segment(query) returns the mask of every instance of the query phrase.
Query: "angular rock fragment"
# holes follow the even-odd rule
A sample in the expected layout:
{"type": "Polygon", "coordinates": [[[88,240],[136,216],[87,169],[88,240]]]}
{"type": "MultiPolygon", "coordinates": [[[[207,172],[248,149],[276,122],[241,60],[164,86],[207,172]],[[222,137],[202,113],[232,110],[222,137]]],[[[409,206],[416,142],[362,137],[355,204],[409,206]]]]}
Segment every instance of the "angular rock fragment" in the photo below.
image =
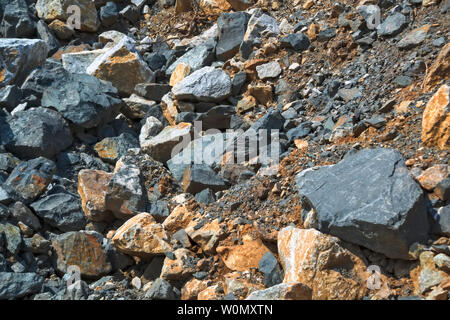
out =
{"type": "Polygon", "coordinates": [[[35,293],[39,293],[41,289],[44,282],[44,278],[36,273],[24,273],[4,272],[0,272],[0,299],[4,300],[11,299],[17,299],[27,295],[35,293]]]}
{"type": "Polygon", "coordinates": [[[450,87],[447,85],[442,85],[429,101],[423,113],[422,126],[422,140],[424,144],[431,146],[436,146],[442,150],[450,149],[450,87]]]}

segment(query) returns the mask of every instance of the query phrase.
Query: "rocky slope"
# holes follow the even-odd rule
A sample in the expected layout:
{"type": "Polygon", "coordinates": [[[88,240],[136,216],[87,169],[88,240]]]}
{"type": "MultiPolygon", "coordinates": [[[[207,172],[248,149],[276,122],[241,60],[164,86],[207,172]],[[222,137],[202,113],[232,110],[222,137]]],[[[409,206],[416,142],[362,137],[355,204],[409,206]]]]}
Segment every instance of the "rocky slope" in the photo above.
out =
{"type": "Polygon", "coordinates": [[[159,299],[205,300],[210,299],[414,299],[447,300],[450,296],[450,42],[450,1],[446,0],[345,0],[341,1],[167,0],[0,0],[0,219],[0,299],[64,300],[159,299]],[[263,133],[256,138],[260,148],[255,152],[241,138],[254,132],[263,133]]]}

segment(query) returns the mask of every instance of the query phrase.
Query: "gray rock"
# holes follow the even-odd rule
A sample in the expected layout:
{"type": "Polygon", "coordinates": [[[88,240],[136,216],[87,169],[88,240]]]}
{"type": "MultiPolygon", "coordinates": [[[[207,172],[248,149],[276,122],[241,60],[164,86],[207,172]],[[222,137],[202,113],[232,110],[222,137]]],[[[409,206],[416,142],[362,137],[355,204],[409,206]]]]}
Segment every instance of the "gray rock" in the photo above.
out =
{"type": "Polygon", "coordinates": [[[411,49],[419,45],[424,42],[427,37],[427,34],[428,28],[421,27],[414,30],[410,32],[397,43],[397,47],[401,49],[411,49]]]}
{"type": "Polygon", "coordinates": [[[30,238],[25,238],[23,239],[23,243],[24,251],[29,251],[36,254],[47,254],[50,249],[51,241],[47,240],[37,233],[30,238]]]}
{"type": "Polygon", "coordinates": [[[177,299],[177,296],[174,290],[174,288],[170,283],[165,280],[161,278],[157,278],[153,283],[151,287],[145,296],[147,299],[154,300],[173,300],[177,299]]]}
{"type": "Polygon", "coordinates": [[[50,109],[38,107],[18,112],[9,122],[10,127],[13,135],[12,140],[6,144],[6,149],[15,155],[21,158],[28,159],[36,158],[42,156],[47,158],[51,158],[71,145],[73,140],[71,132],[67,123],[58,112],[50,109]]]}
{"type": "Polygon", "coordinates": [[[210,109],[206,112],[199,115],[195,120],[197,121],[201,121],[202,127],[203,130],[214,129],[229,129],[231,125],[232,116],[236,114],[236,110],[234,106],[226,105],[218,105],[210,109]]]}
{"type": "Polygon", "coordinates": [[[0,39],[0,70],[4,70],[4,78],[0,86],[15,84],[21,85],[32,69],[45,63],[49,49],[45,41],[34,39],[0,39]]]}
{"type": "Polygon", "coordinates": [[[387,17],[377,28],[377,32],[379,36],[390,37],[394,36],[400,33],[408,24],[407,18],[402,14],[398,12],[395,13],[387,17]]]}
{"type": "Polygon", "coordinates": [[[156,118],[152,116],[151,116],[147,118],[146,119],[144,125],[142,126],[141,131],[139,137],[139,142],[141,146],[145,145],[147,142],[149,140],[157,135],[162,131],[163,127],[162,123],[156,118]]]}
{"type": "Polygon", "coordinates": [[[3,235],[5,242],[7,251],[14,255],[18,254],[22,247],[22,237],[21,232],[19,228],[9,223],[0,223],[0,238],[3,233],[3,235]]]}
{"type": "Polygon", "coordinates": [[[105,199],[106,207],[119,219],[127,218],[133,215],[144,211],[146,206],[146,199],[147,201],[146,193],[140,170],[138,166],[126,164],[121,164],[115,172],[108,186],[105,199]]]}
{"type": "Polygon", "coordinates": [[[36,25],[37,33],[40,39],[41,39],[47,43],[49,50],[49,55],[53,55],[59,48],[61,46],[59,42],[56,38],[51,30],[50,30],[45,22],[41,20],[40,19],[36,25]]]}
{"type": "Polygon", "coordinates": [[[334,28],[328,28],[319,32],[318,36],[317,34],[317,39],[319,42],[323,42],[328,41],[335,37],[336,35],[336,29],[334,28]]]}
{"type": "Polygon", "coordinates": [[[22,96],[22,94],[21,89],[14,85],[9,85],[2,88],[0,88],[0,108],[4,108],[8,111],[10,112],[20,103],[22,96]]]}
{"type": "Polygon", "coordinates": [[[152,100],[157,102],[161,102],[162,97],[170,91],[171,87],[171,86],[167,84],[147,83],[140,83],[142,84],[137,84],[135,88],[135,92],[139,95],[149,100],[152,100]]]}
{"type": "Polygon", "coordinates": [[[135,135],[125,132],[120,135],[116,137],[108,137],[99,142],[95,144],[94,148],[98,154],[99,158],[106,162],[114,164],[119,158],[126,154],[129,149],[135,148],[139,148],[139,140],[135,135]]]}
{"type": "Polygon", "coordinates": [[[432,231],[434,234],[443,235],[449,237],[450,237],[450,204],[447,205],[439,208],[438,207],[437,211],[432,220],[432,231]]]}
{"type": "Polygon", "coordinates": [[[109,83],[100,80],[95,77],[85,74],[71,74],[65,72],[66,77],[58,81],[53,81],[43,92],[41,103],[43,107],[52,107],[59,111],[64,118],[77,126],[85,128],[93,128],[111,122],[118,114],[124,103],[117,95],[117,90],[109,83]]]}
{"type": "Polygon", "coordinates": [[[1,23],[0,27],[1,33],[5,38],[32,38],[36,30],[35,22],[33,20],[30,16],[28,10],[28,3],[24,0],[11,0],[3,9],[3,19],[0,19],[1,23]]]}
{"type": "Polygon", "coordinates": [[[280,266],[276,258],[271,252],[267,252],[260,260],[258,266],[258,270],[264,274],[264,285],[267,287],[271,287],[280,283],[283,281],[283,274],[281,270],[280,266]]]}
{"type": "Polygon", "coordinates": [[[40,230],[41,226],[39,220],[27,206],[20,202],[17,202],[10,206],[10,210],[11,214],[16,220],[21,222],[36,231],[40,230]]]}
{"type": "Polygon", "coordinates": [[[30,294],[37,293],[40,291],[44,282],[44,278],[39,275],[35,273],[20,273],[0,272],[0,299],[16,299],[30,294]]]}
{"type": "Polygon", "coordinates": [[[12,191],[16,193],[17,200],[28,204],[32,202],[42,194],[43,194],[48,185],[51,181],[56,170],[56,164],[52,161],[42,157],[40,157],[35,159],[23,162],[16,167],[11,173],[4,185],[10,187],[12,191]]]}
{"type": "Polygon", "coordinates": [[[76,52],[62,54],[62,63],[64,68],[71,73],[85,73],[90,64],[98,57],[106,52],[106,49],[102,49],[92,50],[76,52]]]}
{"type": "Polygon", "coordinates": [[[193,164],[187,166],[184,172],[182,183],[183,188],[184,192],[193,194],[194,195],[200,192],[205,189],[209,188],[215,192],[221,191],[227,189],[227,183],[213,171],[210,167],[205,164],[193,164]]]}
{"type": "Polygon", "coordinates": [[[66,290],[64,297],[64,300],[87,300],[91,290],[86,282],[82,280],[78,280],[72,284],[67,287],[66,290]]]}
{"type": "Polygon", "coordinates": [[[215,56],[213,48],[209,45],[201,45],[193,48],[179,58],[168,67],[166,71],[166,75],[169,76],[172,74],[176,67],[180,63],[184,63],[190,66],[192,71],[196,71],[202,68],[211,64],[214,60],[215,56]]]}
{"type": "Polygon", "coordinates": [[[256,66],[256,71],[260,80],[261,78],[262,80],[267,79],[278,77],[281,73],[282,71],[280,66],[278,62],[277,61],[273,61],[268,63],[256,66]]]}
{"type": "Polygon", "coordinates": [[[295,34],[290,34],[280,39],[280,43],[281,47],[285,48],[292,49],[298,52],[302,52],[308,49],[310,44],[310,41],[308,37],[302,33],[293,33],[295,34]]]}
{"type": "Polygon", "coordinates": [[[143,98],[133,93],[129,98],[125,98],[122,100],[126,103],[122,108],[121,112],[128,118],[133,120],[146,118],[148,113],[150,112],[152,108],[156,106],[156,102],[149,100],[143,98]]]}
{"type": "Polygon", "coordinates": [[[450,270],[450,258],[448,255],[441,253],[440,253],[435,256],[434,256],[433,260],[438,268],[447,272],[449,272],[450,270]]]}
{"type": "Polygon", "coordinates": [[[211,189],[207,188],[209,189],[204,189],[204,190],[200,192],[195,195],[195,200],[198,202],[206,204],[213,203],[216,201],[214,193],[211,189]]]}
{"type": "Polygon", "coordinates": [[[272,17],[268,15],[263,13],[261,9],[257,8],[259,9],[255,10],[248,23],[247,29],[244,38],[243,45],[251,46],[250,48],[254,45],[260,44],[262,40],[261,37],[266,37],[277,36],[280,32],[277,21],[272,17]]]}
{"type": "Polygon", "coordinates": [[[136,23],[139,19],[139,11],[137,7],[133,5],[128,5],[120,11],[120,15],[132,23],[136,23]]]}
{"type": "Polygon", "coordinates": [[[300,283],[282,283],[263,290],[254,291],[244,300],[296,300],[300,299],[305,300],[311,300],[312,296],[312,289],[304,284],[300,283]]]}
{"type": "Polygon", "coordinates": [[[301,172],[295,177],[305,214],[310,208],[315,210],[317,221],[317,228],[322,232],[336,236],[346,241],[363,246],[392,258],[409,260],[408,252],[409,246],[414,242],[420,242],[426,240],[429,227],[424,198],[422,190],[409,174],[401,154],[394,150],[388,149],[366,149],[346,157],[336,165],[308,169],[301,172]]]}
{"type": "Polygon", "coordinates": [[[50,225],[64,232],[73,231],[84,229],[86,222],[85,216],[82,210],[80,198],[69,193],[57,193],[42,198],[37,201],[32,203],[31,206],[38,216],[50,225]]]}
{"type": "Polygon", "coordinates": [[[110,1],[111,2],[107,2],[104,6],[100,8],[99,16],[102,24],[103,26],[108,27],[116,23],[119,17],[119,12],[116,4],[115,3],[110,1]]]}
{"type": "Polygon", "coordinates": [[[218,42],[216,48],[216,55],[219,60],[225,61],[233,57],[239,50],[240,45],[243,40],[247,27],[248,22],[251,16],[245,12],[240,11],[240,12],[227,13],[223,13],[219,18],[217,22],[219,30],[219,37],[218,42]]]}

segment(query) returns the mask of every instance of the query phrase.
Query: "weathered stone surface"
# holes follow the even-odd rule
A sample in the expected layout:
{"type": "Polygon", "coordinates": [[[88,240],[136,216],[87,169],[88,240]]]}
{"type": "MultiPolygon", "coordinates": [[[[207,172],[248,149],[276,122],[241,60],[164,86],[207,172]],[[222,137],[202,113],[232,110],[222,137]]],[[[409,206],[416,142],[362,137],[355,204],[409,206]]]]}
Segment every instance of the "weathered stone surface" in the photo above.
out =
{"type": "Polygon", "coordinates": [[[100,233],[85,231],[76,232],[72,231],[59,235],[52,240],[52,245],[56,254],[56,267],[60,272],[65,273],[67,272],[69,267],[76,265],[80,270],[81,276],[88,277],[98,277],[107,274],[112,270],[111,263],[109,262],[107,253],[102,246],[103,239],[100,233]]]}
{"type": "Polygon", "coordinates": [[[115,44],[120,42],[126,35],[118,31],[114,30],[109,30],[100,34],[98,38],[100,42],[106,45],[106,44],[111,42],[115,44]]]}
{"type": "Polygon", "coordinates": [[[78,192],[81,198],[82,209],[87,218],[94,221],[101,221],[108,220],[111,216],[111,212],[107,209],[105,200],[108,189],[108,186],[114,174],[98,170],[82,169],[78,175],[78,192]]]}
{"type": "Polygon", "coordinates": [[[208,188],[216,192],[227,189],[227,183],[212,170],[208,165],[204,164],[193,164],[186,167],[183,175],[182,182],[183,191],[195,195],[203,190],[208,188]]]}
{"type": "Polygon", "coordinates": [[[121,112],[128,118],[133,120],[146,118],[147,113],[152,109],[152,107],[156,106],[156,102],[149,100],[143,98],[133,93],[129,98],[125,98],[122,100],[126,103],[122,108],[121,112]]]}
{"type": "Polygon", "coordinates": [[[108,189],[105,200],[107,209],[109,209],[119,219],[125,219],[145,210],[147,197],[146,196],[146,192],[140,170],[138,166],[124,163],[119,160],[116,166],[113,176],[108,185],[108,189]]]}
{"type": "Polygon", "coordinates": [[[175,300],[177,299],[177,295],[173,287],[170,283],[165,280],[161,278],[157,278],[153,283],[151,287],[145,296],[147,299],[156,300],[175,300]]]}
{"type": "Polygon", "coordinates": [[[141,147],[143,151],[147,153],[153,158],[158,161],[165,162],[175,155],[184,147],[191,138],[193,130],[192,124],[186,123],[179,123],[178,125],[165,127],[159,134],[152,138],[146,141],[141,147]]]}
{"type": "Polygon", "coordinates": [[[59,42],[56,38],[51,30],[50,30],[45,22],[41,20],[40,19],[36,25],[37,31],[39,38],[46,42],[48,46],[49,50],[49,55],[51,55],[55,53],[59,48],[61,46],[59,42]]]}
{"type": "Polygon", "coordinates": [[[85,74],[72,74],[63,71],[61,75],[61,81],[52,81],[51,85],[45,87],[42,96],[42,101],[41,103],[43,107],[52,107],[59,111],[64,118],[75,125],[85,128],[92,128],[110,122],[116,117],[124,103],[117,95],[117,91],[110,83],[104,82],[92,76],[85,74]]]}
{"type": "Polygon", "coordinates": [[[444,179],[450,177],[450,166],[445,164],[439,164],[441,165],[436,165],[429,168],[422,172],[417,178],[417,180],[423,188],[429,191],[433,191],[434,188],[444,179]]]}
{"type": "Polygon", "coordinates": [[[5,184],[10,187],[16,193],[20,200],[26,204],[33,202],[37,198],[45,191],[53,176],[56,170],[56,166],[54,162],[42,157],[40,157],[35,159],[23,162],[14,169],[6,181],[5,184]]]}
{"type": "Polygon", "coordinates": [[[227,246],[219,246],[216,250],[219,254],[227,267],[232,270],[239,271],[246,271],[252,268],[257,268],[258,264],[261,259],[269,250],[262,242],[259,238],[255,239],[248,235],[243,236],[243,245],[227,246]]]}
{"type": "Polygon", "coordinates": [[[271,287],[267,289],[252,292],[245,300],[312,300],[312,290],[307,286],[301,283],[283,283],[271,287]]]}
{"type": "Polygon", "coordinates": [[[195,212],[194,212],[183,205],[179,205],[175,207],[168,217],[165,220],[162,224],[164,228],[168,233],[172,235],[178,231],[187,227],[195,216],[195,212]]]}
{"type": "Polygon", "coordinates": [[[441,207],[437,210],[435,220],[433,223],[433,233],[450,237],[450,205],[446,205],[446,206],[441,207]]]}
{"type": "Polygon", "coordinates": [[[256,66],[256,69],[259,79],[263,80],[278,77],[281,73],[282,71],[280,66],[278,62],[274,61],[264,64],[256,66]]]}
{"type": "Polygon", "coordinates": [[[205,45],[200,45],[195,47],[184,54],[168,67],[166,71],[166,75],[169,76],[173,73],[177,66],[181,63],[187,64],[190,67],[191,71],[196,71],[206,66],[210,65],[213,61],[215,56],[214,53],[213,46],[207,44],[203,44],[205,45]]]}
{"type": "Polygon", "coordinates": [[[62,54],[62,63],[64,68],[71,73],[85,73],[90,64],[98,57],[106,52],[106,49],[99,49],[97,50],[92,50],[76,52],[66,53],[62,54]]]}
{"type": "Polygon", "coordinates": [[[426,76],[424,80],[423,87],[424,92],[429,92],[443,80],[448,79],[448,75],[450,72],[450,43],[447,43],[441,50],[438,56],[430,67],[428,68],[426,76]]]}
{"type": "Polygon", "coordinates": [[[0,299],[4,300],[9,299],[15,299],[20,298],[27,295],[35,293],[39,293],[41,289],[44,282],[44,278],[36,273],[24,273],[4,272],[0,272],[0,299]]]}
{"type": "Polygon", "coordinates": [[[401,32],[408,24],[407,18],[402,14],[398,12],[388,16],[381,24],[377,26],[377,31],[378,35],[386,37],[389,37],[394,36],[401,32]]]}
{"type": "Polygon", "coordinates": [[[135,92],[139,95],[149,100],[152,100],[157,102],[161,102],[162,97],[169,92],[171,88],[170,85],[165,84],[153,83],[139,83],[141,84],[137,84],[135,88],[135,92]]]}
{"type": "Polygon", "coordinates": [[[33,37],[36,30],[35,22],[30,15],[28,9],[28,3],[24,0],[13,0],[15,1],[10,1],[3,6],[3,13],[0,8],[0,17],[2,17],[0,20],[0,33],[6,38],[26,38],[33,37]]]}
{"type": "Polygon", "coordinates": [[[279,232],[278,237],[278,250],[284,271],[284,283],[293,283],[300,282],[312,288],[312,299],[340,299],[347,300],[360,299],[364,296],[366,289],[366,282],[368,275],[365,271],[365,266],[362,260],[342,245],[338,238],[332,237],[313,229],[299,229],[292,227],[286,227],[279,232]]]}
{"type": "Polygon", "coordinates": [[[47,56],[49,48],[44,40],[30,39],[18,39],[12,38],[8,39],[0,39],[0,87],[1,87],[11,84],[16,84],[20,85],[25,79],[32,69],[43,64],[47,56]]]}
{"type": "Polygon", "coordinates": [[[132,94],[136,85],[140,83],[153,82],[155,78],[154,72],[150,69],[142,58],[138,51],[134,46],[133,40],[127,37],[124,37],[116,44],[94,60],[91,65],[87,68],[86,73],[93,75],[100,79],[110,81],[113,85],[118,90],[120,95],[124,96],[128,96],[132,94]]]}
{"type": "Polygon", "coordinates": [[[171,250],[171,247],[168,242],[168,235],[161,224],[157,223],[151,215],[147,213],[141,213],[126,221],[115,233],[112,241],[115,247],[121,252],[134,256],[146,258],[152,257],[156,255],[160,255],[171,250]]]}
{"type": "Polygon", "coordinates": [[[56,37],[62,40],[67,40],[71,38],[74,34],[74,30],[70,28],[67,24],[57,19],[51,22],[48,26],[51,31],[56,35],[56,37]]]}
{"type": "Polygon", "coordinates": [[[169,83],[172,87],[174,86],[190,74],[192,70],[190,66],[187,63],[181,62],[176,65],[176,66],[171,74],[169,83]]]}
{"type": "Polygon", "coordinates": [[[450,87],[447,85],[442,85],[429,101],[423,113],[422,126],[422,140],[425,145],[432,146],[436,146],[442,150],[450,149],[450,87]]]}
{"type": "Polygon", "coordinates": [[[295,50],[295,51],[302,52],[308,49],[309,45],[310,45],[310,41],[308,37],[302,33],[292,33],[280,39],[280,45],[283,47],[295,50]]]}
{"type": "Polygon", "coordinates": [[[21,202],[16,202],[12,206],[11,205],[9,210],[11,214],[11,216],[15,218],[16,220],[21,222],[31,228],[35,231],[39,231],[41,227],[39,220],[28,207],[21,202]]]}
{"type": "Polygon", "coordinates": [[[57,194],[53,194],[42,198],[37,201],[32,203],[31,206],[38,216],[51,226],[55,227],[64,232],[82,230],[86,224],[85,216],[82,210],[80,198],[77,197],[69,193],[59,193],[57,194]]]}
{"type": "Polygon", "coordinates": [[[71,145],[73,140],[71,132],[67,123],[58,112],[45,108],[39,107],[17,112],[9,123],[10,129],[13,136],[11,141],[5,145],[10,152],[21,158],[28,159],[36,158],[42,156],[50,159],[71,145]]]}
{"type": "Polygon", "coordinates": [[[126,132],[117,137],[108,137],[94,145],[94,149],[97,153],[100,158],[106,162],[112,163],[114,164],[119,158],[127,153],[128,149],[133,148],[139,148],[139,142],[137,138],[133,135],[127,132],[126,132]]]}
{"type": "Polygon", "coordinates": [[[80,10],[80,30],[86,32],[97,32],[99,25],[99,21],[94,1],[86,0],[37,0],[36,7],[38,17],[45,20],[47,23],[57,19],[64,21],[68,20],[73,13],[73,10],[68,10],[69,6],[76,5],[80,10]]]}
{"type": "Polygon", "coordinates": [[[99,16],[102,24],[103,26],[108,27],[116,23],[119,17],[119,12],[116,3],[109,1],[104,6],[100,8],[99,16]]]}
{"type": "Polygon", "coordinates": [[[156,118],[152,116],[151,116],[147,118],[146,118],[145,122],[141,129],[141,131],[139,137],[139,142],[140,146],[146,145],[150,139],[151,139],[157,135],[162,131],[163,127],[162,123],[156,118]]]}
{"type": "Polygon", "coordinates": [[[222,240],[226,237],[226,233],[221,227],[217,219],[216,219],[209,223],[205,223],[199,226],[198,222],[193,221],[186,227],[185,231],[194,242],[201,246],[203,251],[208,254],[214,254],[217,246],[220,240],[222,240]]]}
{"type": "Polygon", "coordinates": [[[198,296],[199,293],[207,288],[207,285],[205,281],[203,281],[193,278],[185,283],[181,290],[181,299],[184,300],[196,300],[198,296]]]}
{"type": "Polygon", "coordinates": [[[227,1],[235,11],[244,11],[248,8],[252,6],[254,3],[254,1],[252,0],[227,0],[227,1]]]}
{"type": "Polygon", "coordinates": [[[4,241],[5,241],[4,245],[7,251],[14,255],[18,254],[22,247],[22,237],[20,229],[16,226],[13,225],[9,223],[0,223],[0,235],[4,234],[4,241]]]}
{"type": "Polygon", "coordinates": [[[5,109],[10,112],[20,103],[22,97],[22,93],[20,89],[15,85],[9,85],[2,88],[0,88],[0,107],[5,109]]]}
{"type": "Polygon", "coordinates": [[[397,43],[397,47],[401,49],[410,49],[415,47],[422,43],[426,39],[427,35],[428,32],[431,26],[429,24],[422,26],[413,30],[410,32],[397,43]]]}
{"type": "Polygon", "coordinates": [[[418,280],[416,289],[418,293],[423,294],[430,290],[433,287],[440,284],[443,279],[443,275],[441,271],[437,269],[433,259],[433,253],[429,251],[426,251],[421,253],[419,258],[421,271],[418,280]]]}
{"type": "Polygon", "coordinates": [[[219,37],[218,42],[216,48],[216,55],[219,60],[225,61],[233,57],[239,51],[239,47],[244,37],[247,28],[247,24],[249,20],[250,16],[248,13],[242,12],[234,12],[232,13],[225,13],[220,16],[217,22],[219,29],[219,37]]]}
{"type": "Polygon", "coordinates": [[[182,280],[187,278],[191,276],[196,270],[196,264],[197,262],[194,253],[184,248],[180,248],[173,252],[175,259],[172,259],[168,257],[165,258],[163,267],[161,273],[161,278],[169,280],[182,280]]]}
{"type": "Polygon", "coordinates": [[[276,258],[271,252],[267,252],[261,259],[258,264],[258,270],[264,274],[264,285],[267,287],[271,287],[277,285],[283,281],[283,274],[281,269],[276,258]]]}
{"type": "Polygon", "coordinates": [[[176,99],[183,100],[188,100],[210,102],[219,102],[228,97],[231,93],[231,79],[225,72],[219,69],[215,69],[214,67],[205,67],[194,72],[179,82],[171,89],[176,99]]]}
{"type": "Polygon", "coordinates": [[[366,247],[374,251],[382,253],[391,258],[404,259],[409,259],[408,248],[414,242],[424,241],[427,237],[428,227],[427,217],[423,193],[419,186],[410,176],[400,153],[391,149],[377,149],[365,149],[345,158],[336,165],[320,167],[316,170],[308,169],[301,172],[295,178],[305,213],[310,209],[314,210],[318,230],[338,237],[346,241],[366,247]],[[358,177],[364,172],[364,179],[358,177]]]}

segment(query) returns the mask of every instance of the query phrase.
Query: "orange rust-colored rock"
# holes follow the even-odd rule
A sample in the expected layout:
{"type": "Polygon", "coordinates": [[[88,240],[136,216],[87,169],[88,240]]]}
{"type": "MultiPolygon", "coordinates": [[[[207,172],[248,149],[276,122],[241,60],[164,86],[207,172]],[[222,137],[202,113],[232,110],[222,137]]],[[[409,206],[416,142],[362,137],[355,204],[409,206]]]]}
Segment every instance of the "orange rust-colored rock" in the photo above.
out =
{"type": "Polygon", "coordinates": [[[117,249],[122,252],[130,255],[145,258],[151,257],[164,254],[172,249],[169,243],[169,236],[161,224],[157,223],[151,215],[147,213],[141,213],[126,221],[115,233],[112,242],[117,249]]]}
{"type": "Polygon", "coordinates": [[[196,300],[200,292],[201,292],[207,288],[207,285],[205,281],[202,281],[194,278],[185,283],[185,284],[181,290],[181,299],[184,300],[196,300]]]}
{"type": "Polygon", "coordinates": [[[179,63],[174,70],[170,78],[170,83],[169,81],[170,86],[174,86],[186,77],[191,73],[191,68],[188,64],[184,63],[179,63]]]}
{"type": "Polygon", "coordinates": [[[269,103],[273,100],[272,86],[268,84],[258,84],[254,85],[250,85],[248,88],[249,94],[253,96],[259,103],[263,105],[267,105],[269,103]]]}
{"type": "Polygon", "coordinates": [[[249,235],[244,235],[242,245],[228,246],[219,246],[216,250],[219,254],[227,267],[232,270],[239,271],[246,271],[252,268],[257,268],[260,260],[269,250],[263,243],[260,239],[254,239],[249,235]]]}
{"type": "Polygon", "coordinates": [[[312,295],[313,299],[340,299],[347,300],[360,299],[366,294],[366,281],[369,276],[364,263],[360,258],[342,246],[341,241],[337,238],[323,234],[315,229],[299,229],[292,227],[286,227],[279,232],[278,239],[278,250],[285,274],[283,282],[288,283],[300,282],[310,287],[313,291],[312,295]]]}
{"type": "Polygon", "coordinates": [[[450,43],[447,43],[441,50],[438,56],[429,69],[425,78],[423,88],[424,92],[428,92],[432,90],[435,86],[439,84],[440,81],[448,79],[450,74],[450,43]]]}
{"type": "Polygon", "coordinates": [[[164,279],[171,280],[182,280],[187,278],[191,276],[196,270],[196,262],[194,253],[184,248],[180,248],[173,252],[175,259],[173,260],[168,257],[165,258],[160,277],[164,279]]]}
{"type": "MultiPolygon", "coordinates": [[[[435,146],[442,150],[450,149],[450,87],[447,85],[442,85],[429,101],[424,111],[422,121],[422,140],[425,145],[430,146],[435,146]]],[[[450,56],[448,60],[450,61],[450,56]]]]}
{"type": "Polygon", "coordinates": [[[95,221],[102,221],[109,220],[112,216],[111,212],[107,210],[105,199],[109,183],[112,178],[113,174],[99,170],[83,169],[78,173],[78,193],[80,194],[82,207],[83,211],[88,219],[95,221]]]}
{"type": "Polygon", "coordinates": [[[112,268],[110,263],[108,260],[108,255],[102,247],[102,239],[96,234],[92,234],[88,232],[83,231],[79,232],[70,232],[59,235],[52,240],[52,245],[56,254],[56,263],[58,271],[65,273],[73,266],[78,267],[82,276],[91,277],[95,277],[109,273],[112,268]]]}
{"type": "Polygon", "coordinates": [[[200,292],[198,295],[198,300],[217,300],[223,296],[219,291],[219,286],[217,285],[213,285],[200,292]]]}
{"type": "Polygon", "coordinates": [[[194,212],[183,205],[178,205],[165,220],[162,224],[166,231],[171,235],[178,231],[178,230],[186,228],[195,216],[194,212]]]}
{"type": "Polygon", "coordinates": [[[189,236],[192,239],[201,246],[205,253],[210,254],[215,254],[215,248],[220,240],[222,240],[226,235],[222,229],[217,218],[211,222],[206,224],[196,230],[197,222],[193,221],[186,227],[186,232],[189,236]]]}
{"type": "Polygon", "coordinates": [[[425,189],[429,191],[431,191],[444,179],[450,176],[450,166],[445,164],[440,164],[429,168],[423,172],[422,173],[417,179],[421,186],[425,189]]]}
{"type": "Polygon", "coordinates": [[[205,13],[210,15],[219,14],[229,11],[231,7],[230,3],[225,0],[201,0],[200,4],[202,9],[205,13]]]}

